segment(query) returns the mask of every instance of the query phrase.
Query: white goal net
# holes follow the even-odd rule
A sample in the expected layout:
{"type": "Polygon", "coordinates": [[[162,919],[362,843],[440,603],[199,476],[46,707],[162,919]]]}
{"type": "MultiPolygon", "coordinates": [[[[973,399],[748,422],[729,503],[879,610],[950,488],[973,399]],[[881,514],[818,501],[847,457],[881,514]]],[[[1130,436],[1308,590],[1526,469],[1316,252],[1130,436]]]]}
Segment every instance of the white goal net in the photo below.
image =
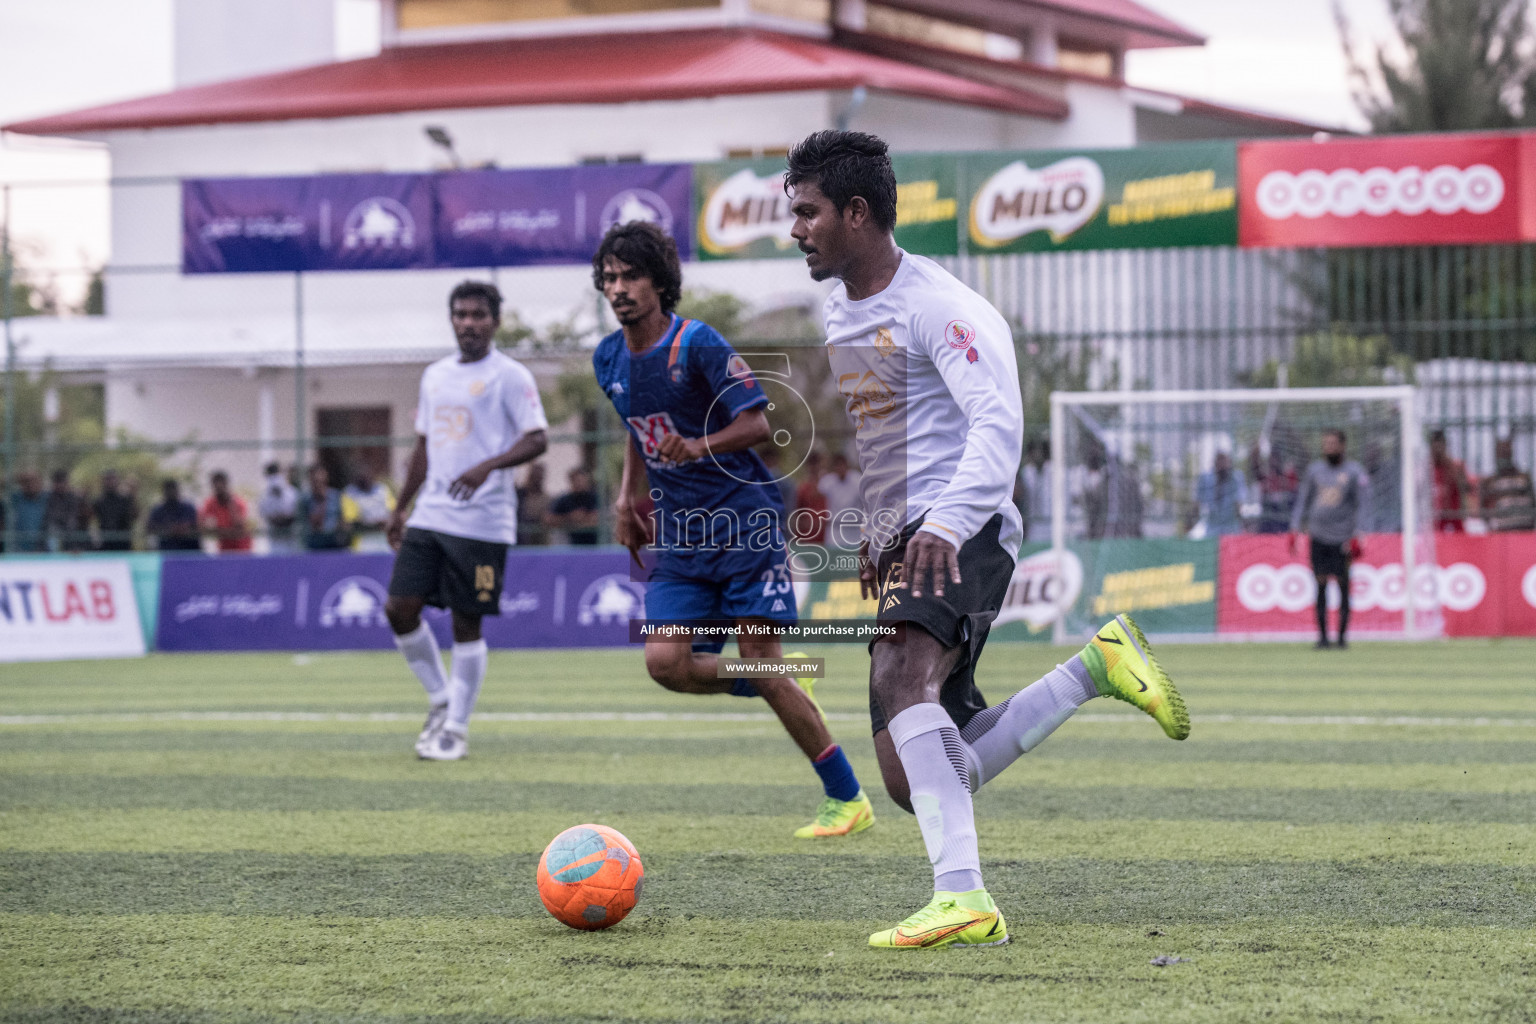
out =
{"type": "MultiPolygon", "coordinates": [[[[1289,529],[1309,466],[1321,458],[1325,434],[1336,431],[1344,436],[1344,462],[1337,468],[1325,462],[1312,508],[1360,499],[1358,555],[1350,567],[1350,637],[1425,637],[1441,633],[1440,601],[1446,583],[1436,566],[1424,444],[1419,437],[1414,388],[1406,387],[1294,388],[1172,392],[1059,392],[1052,395],[1049,466],[1025,467],[1032,542],[1049,542],[1056,581],[1054,637],[1060,643],[1084,636],[1111,614],[1130,611],[1147,631],[1189,639],[1289,637],[1315,634],[1318,590],[1306,539],[1292,551],[1289,529]]],[[[1336,634],[1342,609],[1336,584],[1324,590],[1327,630],[1336,634]]]]}

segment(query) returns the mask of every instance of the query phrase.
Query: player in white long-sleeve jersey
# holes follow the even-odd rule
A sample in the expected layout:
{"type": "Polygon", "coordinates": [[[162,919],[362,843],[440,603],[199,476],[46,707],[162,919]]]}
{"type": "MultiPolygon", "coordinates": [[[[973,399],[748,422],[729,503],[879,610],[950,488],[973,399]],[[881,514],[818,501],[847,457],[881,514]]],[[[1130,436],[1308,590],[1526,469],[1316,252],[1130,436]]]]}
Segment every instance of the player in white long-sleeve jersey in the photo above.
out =
{"type": "Polygon", "coordinates": [[[500,320],[501,295],[493,285],[468,280],[455,287],[449,298],[450,321],[460,351],[431,364],[422,375],[415,425],[417,440],[386,536],[397,553],[385,611],[401,653],[427,692],[430,710],[415,747],[421,759],[458,760],[467,754],[467,726],[486,672],[488,654],[481,630],[482,616],[499,614],[507,550],[516,540],[516,494],[510,469],[541,455],[547,447],[547,423],[534,378],[524,366],[493,347],[500,320]],[[449,673],[445,675],[436,638],[420,616],[425,604],[450,609],[454,642],[449,673]]]}
{"type": "Polygon", "coordinates": [[[1156,663],[1140,630],[1123,614],[1105,625],[1078,655],[995,707],[988,708],[974,681],[975,667],[1014,570],[1023,524],[1010,496],[1020,460],[1022,414],[1018,372],[1009,326],[993,307],[931,260],[903,252],[895,243],[896,186],[885,142],[865,133],[825,130],[806,138],[789,154],[786,178],[797,241],[815,280],[838,279],[824,309],[828,357],[855,432],[861,470],[864,523],[860,578],[864,595],[877,597],[877,621],[900,624],[900,638],[871,644],[871,713],[876,750],[889,795],[916,815],[934,871],[935,894],[929,906],[869,939],[879,947],[988,946],[1008,941],[1004,919],[982,884],[971,793],[1052,732],[1096,695],[1122,698],[1152,715],[1174,740],[1187,737],[1190,722],[1178,690],[1156,663]]]}

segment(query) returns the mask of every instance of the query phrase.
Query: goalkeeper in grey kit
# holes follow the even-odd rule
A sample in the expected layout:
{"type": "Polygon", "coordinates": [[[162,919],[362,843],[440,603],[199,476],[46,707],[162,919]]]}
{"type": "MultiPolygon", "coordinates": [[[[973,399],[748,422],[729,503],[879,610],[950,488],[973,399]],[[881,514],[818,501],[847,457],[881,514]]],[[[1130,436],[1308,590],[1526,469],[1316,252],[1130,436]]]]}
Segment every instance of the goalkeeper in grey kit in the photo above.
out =
{"type": "Polygon", "coordinates": [[[1350,612],[1350,563],[1362,553],[1358,535],[1370,508],[1370,478],[1359,463],[1345,458],[1346,437],[1340,429],[1325,431],[1322,443],[1323,457],[1310,464],[1302,480],[1292,517],[1290,547],[1294,554],[1304,525],[1309,537],[1310,561],[1317,584],[1315,611],[1319,637],[1315,646],[1320,649],[1331,647],[1327,631],[1327,580],[1336,579],[1340,594],[1338,648],[1346,648],[1350,612]]]}

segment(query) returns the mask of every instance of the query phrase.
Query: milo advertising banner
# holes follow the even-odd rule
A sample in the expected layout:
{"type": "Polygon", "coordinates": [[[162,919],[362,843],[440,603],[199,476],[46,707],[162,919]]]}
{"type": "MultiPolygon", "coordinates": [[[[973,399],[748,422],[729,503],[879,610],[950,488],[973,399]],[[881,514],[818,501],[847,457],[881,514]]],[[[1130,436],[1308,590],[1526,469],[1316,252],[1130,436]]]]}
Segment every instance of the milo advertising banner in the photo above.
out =
{"type": "Polygon", "coordinates": [[[1117,613],[1133,613],[1139,626],[1150,633],[1212,634],[1216,630],[1218,543],[1213,539],[1200,540],[1127,538],[1074,542],[1069,552],[1080,560],[1081,589],[1068,618],[1069,632],[1082,635],[1117,613]]]}
{"type": "Polygon", "coordinates": [[[897,244],[907,251],[929,256],[954,255],[959,253],[957,163],[955,156],[938,154],[906,155],[893,154],[892,163],[898,187],[896,237],[897,244]]]}
{"type": "Polygon", "coordinates": [[[1236,149],[1230,142],[1153,145],[1134,149],[971,154],[961,158],[961,169],[968,193],[967,242],[970,254],[1034,252],[1151,247],[1235,245],[1237,240],[1236,149]]]}
{"type": "Polygon", "coordinates": [[[783,189],[784,162],[782,158],[731,161],[694,165],[694,175],[696,216],[697,256],[700,260],[765,258],[801,255],[789,233],[794,223],[789,211],[790,202],[783,189]]]}
{"type": "MultiPolygon", "coordinates": [[[[697,251],[699,259],[802,258],[790,234],[794,221],[783,185],[784,160],[777,158],[694,165],[697,251]]],[[[953,255],[959,251],[958,224],[957,158],[953,155],[892,155],[898,186],[896,241],[907,250],[926,255],[953,255]]]]}

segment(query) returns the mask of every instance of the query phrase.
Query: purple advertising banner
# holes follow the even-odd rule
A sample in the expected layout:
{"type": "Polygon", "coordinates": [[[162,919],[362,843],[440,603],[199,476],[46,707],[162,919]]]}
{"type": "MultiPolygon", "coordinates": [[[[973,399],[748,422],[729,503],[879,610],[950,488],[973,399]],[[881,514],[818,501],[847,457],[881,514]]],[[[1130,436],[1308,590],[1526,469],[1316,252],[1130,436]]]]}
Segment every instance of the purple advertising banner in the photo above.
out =
{"type": "Polygon", "coordinates": [[[636,220],[654,221],[676,239],[681,259],[690,259],[689,205],[691,200],[691,167],[687,165],[613,164],[539,170],[481,170],[438,175],[434,180],[437,198],[436,249],[439,266],[501,266],[586,263],[603,235],[611,225],[636,220]]]}
{"type": "MultiPolygon", "coordinates": [[[[394,649],[383,611],[393,556],[338,553],[266,557],[166,558],[162,569],[157,646],[161,651],[325,650],[394,649]]],[[[628,620],[643,615],[643,585],[631,582],[625,551],[514,550],[509,555],[500,615],[484,619],[484,636],[493,648],[620,646],[628,643],[628,620]]],[[[451,644],[449,614],[428,608],[427,619],[443,645],[451,644]]]]}
{"type": "Polygon", "coordinates": [[[430,176],[410,174],[359,174],[304,177],[190,180],[183,182],[183,273],[398,269],[432,267],[434,260],[432,231],[433,196],[430,176]]]}
{"type": "Polygon", "coordinates": [[[685,164],[613,164],[539,170],[486,170],[433,174],[345,174],[304,177],[200,179],[182,182],[184,274],[573,264],[587,263],[608,226],[637,219],[657,222],[676,237],[681,258],[690,259],[692,168],[685,164]]]}

